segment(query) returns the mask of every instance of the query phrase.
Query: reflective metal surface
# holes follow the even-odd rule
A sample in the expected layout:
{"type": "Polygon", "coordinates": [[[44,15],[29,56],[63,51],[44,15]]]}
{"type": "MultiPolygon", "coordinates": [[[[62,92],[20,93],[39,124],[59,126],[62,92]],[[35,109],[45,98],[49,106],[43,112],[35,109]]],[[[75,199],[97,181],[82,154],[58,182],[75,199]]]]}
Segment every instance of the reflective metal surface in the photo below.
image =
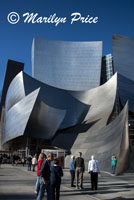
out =
{"type": "Polygon", "coordinates": [[[133,113],[134,111],[134,90],[134,86],[133,88],[134,82],[134,37],[129,37],[118,35],[113,35],[113,58],[115,73],[116,71],[122,76],[119,76],[118,84],[121,101],[124,106],[127,100],[129,100],[129,108],[133,113]]]}
{"type": "Polygon", "coordinates": [[[24,69],[24,63],[18,62],[12,60],[8,60],[6,71],[3,85],[1,97],[0,102],[0,118],[2,114],[2,108],[5,104],[6,94],[7,96],[7,91],[11,82],[18,73],[24,69]]]}
{"type": "MultiPolygon", "coordinates": [[[[39,81],[38,81],[35,79],[24,73],[23,72],[24,83],[25,93],[28,94],[39,87],[41,88],[39,98],[40,96],[40,100],[50,107],[61,110],[65,110],[66,112],[64,119],[60,125],[59,129],[67,128],[75,125],[82,122],[84,119],[89,110],[90,107],[91,106],[80,101],[76,98],[71,95],[73,94],[69,91],[50,86],[39,81]]],[[[79,92],[79,94],[81,94],[82,95],[84,93],[79,92]]]]}
{"type": "Polygon", "coordinates": [[[57,146],[59,145],[60,148],[71,149],[75,148],[75,144],[77,146],[76,149],[77,151],[79,145],[84,144],[83,141],[85,137],[84,132],[88,131],[89,128],[90,132],[97,130],[107,125],[108,120],[113,110],[114,105],[116,96],[117,88],[117,74],[115,74],[108,82],[101,86],[91,90],[82,92],[70,92],[70,94],[78,100],[86,105],[90,105],[90,107],[88,111],[78,127],[76,126],[73,128],[68,129],[66,132],[62,131],[61,132],[61,134],[60,134],[57,134],[52,142],[52,145],[57,146]],[[63,136],[60,135],[65,132],[64,137],[66,137],[66,141],[68,141],[72,140],[72,135],[73,133],[74,140],[71,144],[73,145],[71,146],[66,142],[66,144],[61,143],[62,137],[63,136]],[[83,134],[78,137],[77,136],[81,131],[83,134]],[[79,137],[81,137],[81,140],[79,140],[79,137]]]}
{"type": "Polygon", "coordinates": [[[134,81],[131,80],[127,78],[126,77],[119,74],[118,76],[119,88],[119,93],[122,105],[124,106],[129,99],[129,110],[132,112],[134,112],[134,81]]]}
{"type": "Polygon", "coordinates": [[[42,82],[54,87],[63,89],[68,90],[73,90],[77,91],[86,90],[99,86],[100,82],[101,65],[102,51],[102,41],[94,42],[76,42],[54,41],[44,39],[36,38],[33,40],[32,53],[32,76],[42,82]]]}
{"type": "Polygon", "coordinates": [[[117,88],[117,74],[115,74],[108,82],[99,87],[92,89],[91,90],[79,93],[76,92],[70,93],[81,102],[91,106],[86,116],[85,117],[84,121],[86,121],[90,122],[98,120],[98,121],[95,126],[99,127],[99,128],[107,124],[108,119],[113,109],[116,96],[117,88]]]}
{"type": "MultiPolygon", "coordinates": [[[[117,88],[117,74],[115,74],[108,82],[103,85],[99,87],[83,93],[83,95],[79,95],[77,92],[72,94],[78,99],[83,102],[91,105],[91,106],[82,124],[74,127],[62,132],[57,133],[57,134],[51,143],[53,146],[57,146],[61,148],[70,149],[72,154],[76,156],[79,151],[82,152],[85,159],[86,165],[86,169],[88,164],[89,159],[92,154],[95,154],[100,164],[100,169],[102,170],[111,171],[111,156],[115,153],[120,160],[123,155],[127,161],[129,141],[128,140],[128,130],[126,130],[128,117],[127,115],[128,109],[127,105],[119,116],[112,122],[108,124],[108,120],[113,110],[114,105],[116,96],[117,88]],[[66,144],[62,144],[61,139],[62,141],[62,134],[66,141],[74,140],[71,142],[72,146],[70,146],[70,142],[66,142],[66,144]],[[122,149],[126,149],[126,153],[121,153],[125,150],[122,149]],[[126,137],[123,139],[125,133],[126,137]],[[128,145],[124,145],[125,142],[128,145]]],[[[122,167],[119,166],[117,173],[121,172],[123,168],[126,169],[128,162],[124,161],[126,163],[122,163],[122,167]]],[[[66,167],[69,167],[70,157],[66,158],[66,167]]]]}
{"type": "Polygon", "coordinates": [[[53,108],[54,107],[47,106],[44,102],[37,100],[36,104],[35,105],[33,110],[26,128],[25,135],[37,138],[41,138],[43,139],[50,140],[55,134],[64,118],[66,112],[65,110],[61,110],[53,108]]]}
{"type": "Polygon", "coordinates": [[[38,95],[39,93],[39,89],[37,89],[22,99],[22,100],[17,103],[6,112],[5,111],[3,127],[2,143],[4,143],[19,136],[23,135],[27,124],[32,111],[38,95]]]}
{"type": "Polygon", "coordinates": [[[10,85],[7,92],[8,94],[6,98],[5,107],[5,112],[6,112],[13,106],[18,102],[24,98],[25,96],[24,86],[23,79],[23,72],[20,72],[13,80],[10,85]]]}
{"type": "MultiPolygon", "coordinates": [[[[100,170],[104,170],[110,172],[111,172],[111,158],[113,154],[117,154],[116,155],[118,159],[118,163],[116,173],[117,174],[121,173],[129,167],[129,145],[128,124],[128,105],[126,105],[122,112],[120,114],[116,119],[106,126],[102,128],[98,129],[94,128],[94,125],[85,132],[81,132],[77,137],[74,144],[71,149],[71,153],[76,156],[77,156],[78,152],[82,152],[85,160],[86,169],[87,169],[88,163],[91,156],[91,155],[95,155],[96,158],[99,162],[100,170]]],[[[66,167],[69,167],[70,157],[70,156],[66,158],[66,167]]],[[[77,131],[77,125],[74,130],[77,131]]],[[[71,134],[70,137],[71,139],[71,134]]]]}
{"type": "Polygon", "coordinates": [[[133,81],[134,81],[134,48],[134,37],[129,37],[118,35],[113,35],[113,53],[114,69],[116,73],[116,71],[120,74],[133,81]]]}
{"type": "Polygon", "coordinates": [[[42,100],[45,95],[44,90],[41,88],[39,89],[44,91],[40,92],[38,90],[40,84],[36,84],[36,80],[32,78],[30,83],[29,85],[30,78],[29,76],[20,72],[12,81],[8,90],[6,101],[6,102],[3,131],[3,143],[8,141],[18,136],[24,135],[39,138],[47,139],[51,139],[54,135],[61,124],[65,116],[66,110],[62,109],[58,109],[50,106],[46,104],[42,100]],[[29,98],[32,98],[30,95],[36,93],[34,92],[38,91],[39,97],[37,99],[37,94],[35,99],[34,100],[35,95],[33,98],[31,102],[30,102],[29,98]],[[34,104],[31,103],[34,101],[34,104]],[[43,92],[44,94],[42,97],[43,92]]]}

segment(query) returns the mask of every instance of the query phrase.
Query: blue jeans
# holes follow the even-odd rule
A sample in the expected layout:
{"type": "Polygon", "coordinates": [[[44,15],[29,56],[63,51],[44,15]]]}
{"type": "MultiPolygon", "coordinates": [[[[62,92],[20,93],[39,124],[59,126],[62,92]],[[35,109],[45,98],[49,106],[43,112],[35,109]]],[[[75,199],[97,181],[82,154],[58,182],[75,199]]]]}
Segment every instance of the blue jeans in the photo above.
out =
{"type": "Polygon", "coordinates": [[[37,165],[33,164],[32,163],[33,171],[35,171],[35,166],[37,165]]]}
{"type": "Polygon", "coordinates": [[[112,174],[116,174],[115,173],[116,166],[112,166],[112,174]]]}
{"type": "Polygon", "coordinates": [[[37,176],[37,181],[36,182],[35,189],[37,193],[38,196],[38,194],[40,189],[40,185],[41,179],[40,181],[41,177],[39,176],[37,176]]]}
{"type": "Polygon", "coordinates": [[[31,171],[31,164],[32,163],[28,162],[28,171],[31,171]]]}
{"type": "Polygon", "coordinates": [[[52,199],[51,196],[51,187],[50,180],[46,180],[46,184],[43,183],[42,178],[43,177],[40,177],[40,181],[38,182],[40,182],[40,186],[39,191],[37,195],[37,199],[35,200],[42,200],[44,195],[45,189],[47,192],[47,200],[51,200],[52,199]]]}
{"type": "Polygon", "coordinates": [[[74,184],[75,175],[75,171],[74,170],[70,170],[71,178],[71,186],[75,185],[74,184]]]}

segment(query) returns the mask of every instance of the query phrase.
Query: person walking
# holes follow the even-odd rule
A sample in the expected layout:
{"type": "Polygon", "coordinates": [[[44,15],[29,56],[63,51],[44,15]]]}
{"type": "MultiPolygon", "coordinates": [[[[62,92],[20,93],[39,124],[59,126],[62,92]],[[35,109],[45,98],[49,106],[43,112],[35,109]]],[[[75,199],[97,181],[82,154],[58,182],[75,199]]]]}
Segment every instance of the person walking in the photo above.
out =
{"type": "Polygon", "coordinates": [[[11,160],[12,166],[14,166],[16,157],[15,155],[12,155],[11,160]]]}
{"type": "Polygon", "coordinates": [[[19,155],[16,155],[15,160],[15,162],[16,166],[17,166],[20,159],[19,155]]]}
{"type": "Polygon", "coordinates": [[[117,164],[117,158],[114,153],[112,156],[111,163],[112,161],[112,172],[110,173],[115,174],[115,172],[117,164]]]}
{"type": "Polygon", "coordinates": [[[76,189],[79,189],[79,178],[80,180],[80,189],[83,189],[83,174],[85,170],[84,158],[83,160],[82,155],[82,153],[80,152],[79,151],[78,156],[75,161],[74,164],[75,169],[76,173],[76,189]]]}
{"type": "Polygon", "coordinates": [[[38,195],[40,187],[41,177],[40,176],[40,172],[41,166],[44,160],[45,158],[46,160],[46,155],[44,153],[40,153],[38,158],[37,169],[37,179],[35,187],[35,193],[38,195]]]}
{"type": "Polygon", "coordinates": [[[25,162],[25,157],[22,157],[21,162],[24,168],[25,162]]]}
{"type": "Polygon", "coordinates": [[[51,179],[50,177],[51,184],[52,200],[59,200],[60,194],[60,193],[61,177],[63,176],[63,172],[61,167],[59,166],[59,162],[58,158],[55,158],[54,160],[54,164],[51,168],[51,179]]]}
{"type": "Polygon", "coordinates": [[[32,163],[33,171],[32,169],[33,173],[35,171],[35,167],[37,163],[37,160],[35,155],[32,159],[32,163]]]}
{"type": "Polygon", "coordinates": [[[94,190],[94,189],[97,190],[98,188],[98,179],[99,167],[98,160],[95,160],[94,154],[93,156],[92,154],[91,159],[88,164],[88,172],[90,173],[91,181],[91,189],[94,190]]]}
{"type": "Polygon", "coordinates": [[[30,154],[29,157],[27,159],[28,171],[31,171],[32,158],[32,156],[30,154]]]}
{"type": "Polygon", "coordinates": [[[75,175],[75,170],[74,166],[75,156],[72,155],[71,158],[70,163],[70,167],[71,181],[71,187],[75,187],[74,183],[75,175]]]}
{"type": "Polygon", "coordinates": [[[40,180],[40,186],[39,191],[37,195],[37,199],[35,200],[42,200],[44,195],[44,193],[46,188],[47,196],[47,200],[51,200],[51,188],[50,177],[51,173],[50,169],[51,165],[51,161],[53,160],[53,155],[54,154],[50,153],[47,155],[47,159],[43,161],[42,165],[41,166],[40,173],[41,179],[40,177],[41,182],[40,180]]]}

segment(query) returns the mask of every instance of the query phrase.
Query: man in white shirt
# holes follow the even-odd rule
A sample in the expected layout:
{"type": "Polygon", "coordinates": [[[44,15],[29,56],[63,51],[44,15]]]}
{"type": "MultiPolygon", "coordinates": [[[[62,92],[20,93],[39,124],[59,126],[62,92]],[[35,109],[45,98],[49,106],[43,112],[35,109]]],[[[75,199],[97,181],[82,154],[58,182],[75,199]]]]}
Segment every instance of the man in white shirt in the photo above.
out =
{"type": "Polygon", "coordinates": [[[91,159],[88,164],[88,172],[90,173],[91,177],[91,185],[93,191],[94,189],[97,190],[98,180],[99,167],[98,160],[95,160],[94,154],[93,156],[92,154],[91,159]]]}

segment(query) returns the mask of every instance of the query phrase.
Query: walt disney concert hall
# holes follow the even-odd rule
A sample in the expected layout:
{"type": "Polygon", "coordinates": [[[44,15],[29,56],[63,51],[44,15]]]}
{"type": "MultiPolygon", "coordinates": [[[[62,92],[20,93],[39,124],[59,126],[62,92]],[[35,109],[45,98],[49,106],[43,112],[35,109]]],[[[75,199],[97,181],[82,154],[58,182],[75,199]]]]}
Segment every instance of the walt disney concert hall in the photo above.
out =
{"type": "Polygon", "coordinates": [[[13,150],[14,149],[28,148],[32,151],[33,147],[38,152],[41,148],[55,147],[63,149],[71,153],[65,157],[66,167],[69,167],[70,154],[77,155],[78,152],[82,152],[86,164],[86,168],[91,155],[94,154],[99,162],[101,170],[110,171],[112,153],[117,155],[118,161],[116,172],[117,175],[128,168],[130,163],[130,141],[134,141],[134,131],[133,133],[134,122],[134,56],[132,56],[134,48],[134,38],[117,35],[113,35],[113,55],[109,54],[102,57],[102,41],[92,42],[76,42],[54,41],[38,38],[34,38],[32,46],[32,77],[24,72],[24,64],[16,61],[8,60],[6,72],[1,95],[0,108],[0,120],[1,144],[2,148],[13,150]]]}

